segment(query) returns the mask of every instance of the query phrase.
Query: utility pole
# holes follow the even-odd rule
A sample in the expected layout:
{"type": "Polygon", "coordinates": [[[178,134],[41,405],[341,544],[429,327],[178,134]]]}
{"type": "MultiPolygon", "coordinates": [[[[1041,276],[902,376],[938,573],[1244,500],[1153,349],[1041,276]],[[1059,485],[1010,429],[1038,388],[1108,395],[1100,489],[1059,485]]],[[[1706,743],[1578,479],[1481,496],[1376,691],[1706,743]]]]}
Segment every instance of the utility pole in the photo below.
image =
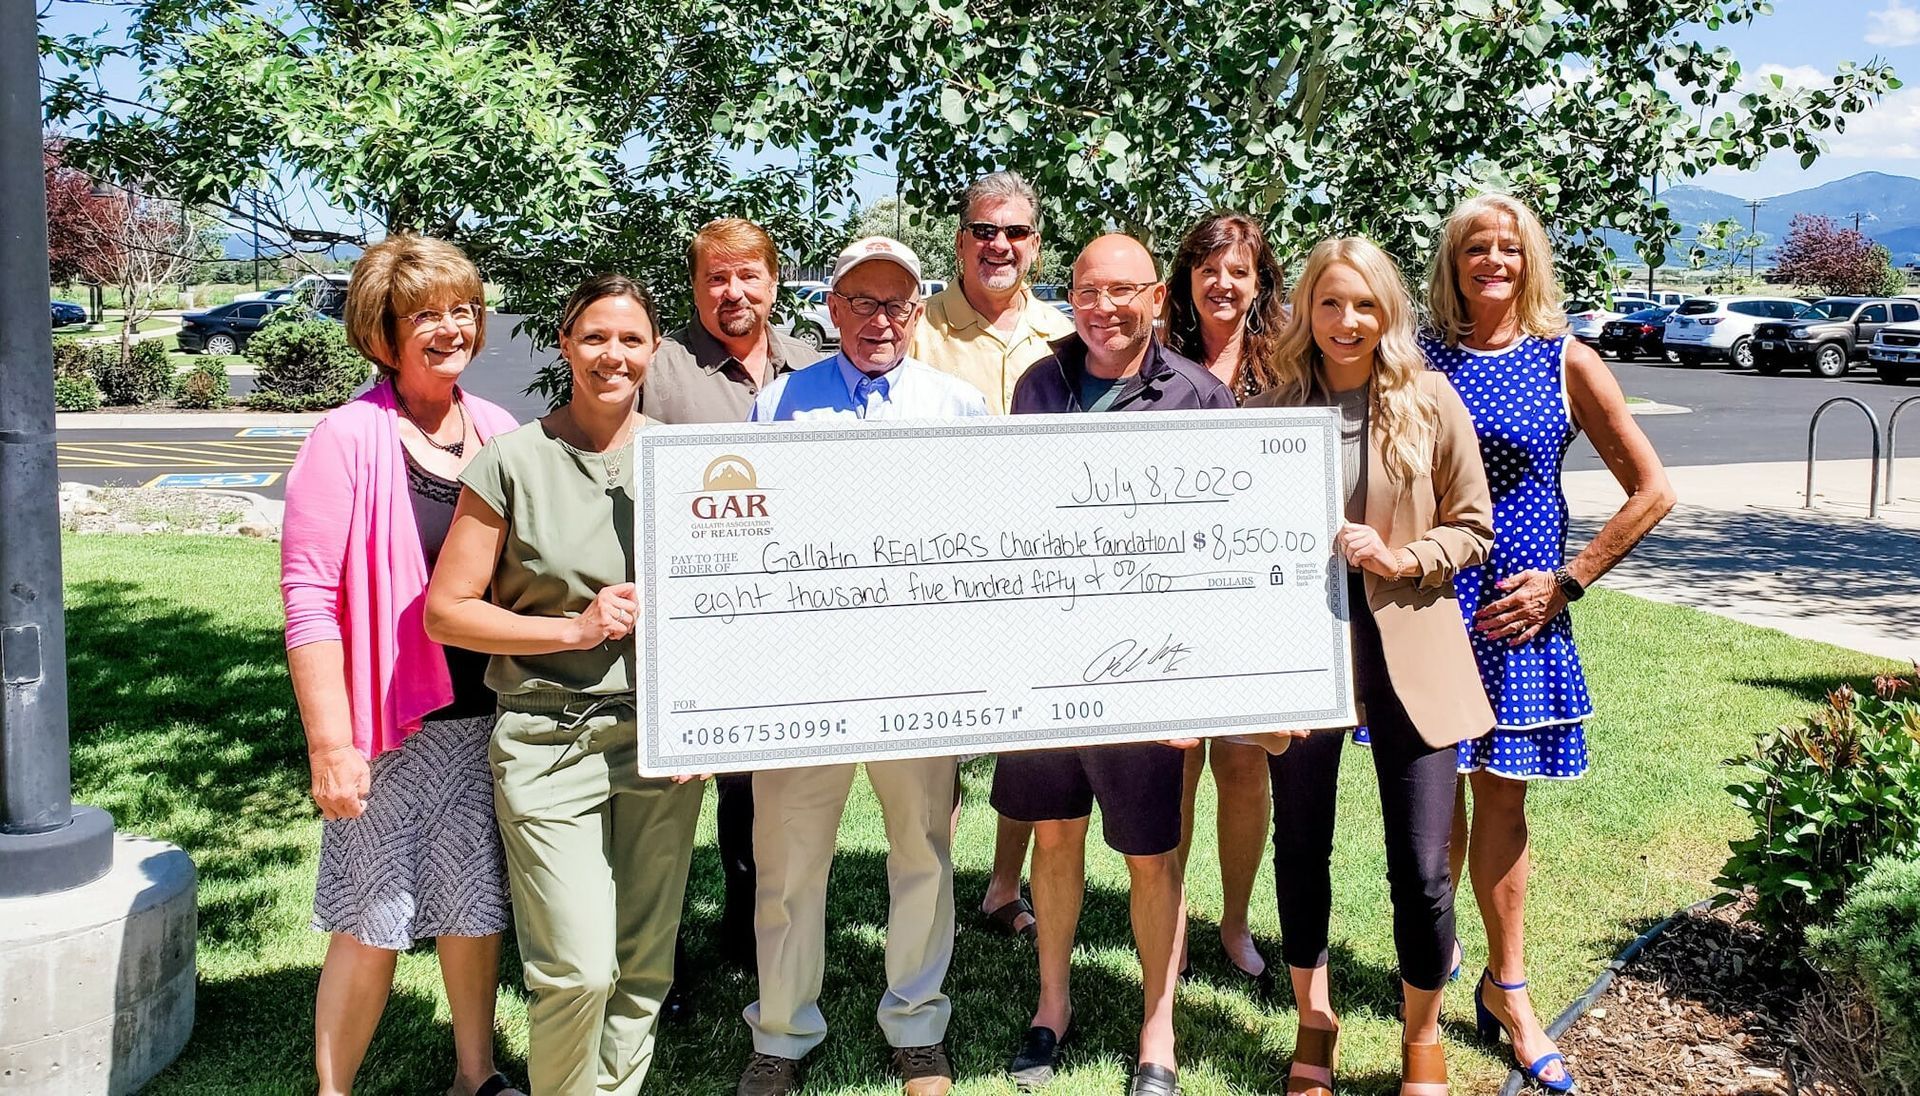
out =
{"type": "Polygon", "coordinates": [[[49,280],[44,179],[32,156],[42,136],[36,4],[0,3],[0,515],[0,683],[0,899],[55,893],[97,880],[108,872],[113,858],[113,821],[106,811],[72,804],[67,684],[50,331],[37,305],[49,280]]]}
{"type": "Polygon", "coordinates": [[[1757,262],[1757,210],[1766,204],[1766,200],[1750,200],[1746,203],[1750,211],[1750,237],[1748,242],[1750,275],[1750,280],[1756,276],[1755,269],[1757,262]]]}
{"type": "MultiPolygon", "coordinates": [[[[1658,300],[1655,296],[1655,273],[1656,259],[1648,257],[1647,287],[1649,299],[1658,300]]],[[[1658,188],[1657,166],[1650,179],[1650,203],[1657,200],[1658,188]]]]}
{"type": "Polygon", "coordinates": [[[259,268],[260,260],[259,197],[259,191],[255,188],[250,191],[252,218],[252,245],[253,287],[255,291],[259,291],[261,286],[260,272],[259,268]]]}

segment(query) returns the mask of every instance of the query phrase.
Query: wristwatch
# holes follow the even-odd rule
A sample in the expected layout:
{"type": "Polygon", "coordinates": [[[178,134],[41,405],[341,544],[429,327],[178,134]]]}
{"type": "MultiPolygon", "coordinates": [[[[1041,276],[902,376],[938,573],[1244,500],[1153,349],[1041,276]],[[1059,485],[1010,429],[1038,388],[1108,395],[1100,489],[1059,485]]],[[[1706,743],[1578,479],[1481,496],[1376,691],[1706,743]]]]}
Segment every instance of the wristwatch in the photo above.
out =
{"type": "Polygon", "coordinates": [[[1555,569],[1552,574],[1553,579],[1566,600],[1570,603],[1577,601],[1584,595],[1585,587],[1563,566],[1555,569]]]}

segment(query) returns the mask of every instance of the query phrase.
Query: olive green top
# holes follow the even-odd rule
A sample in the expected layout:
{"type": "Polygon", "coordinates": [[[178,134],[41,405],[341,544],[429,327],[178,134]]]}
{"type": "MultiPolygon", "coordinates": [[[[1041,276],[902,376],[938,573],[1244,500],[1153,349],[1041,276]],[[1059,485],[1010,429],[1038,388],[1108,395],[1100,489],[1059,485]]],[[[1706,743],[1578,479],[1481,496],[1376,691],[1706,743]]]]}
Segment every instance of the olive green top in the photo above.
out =
{"type": "MultiPolygon", "coordinates": [[[[461,482],[506,521],[506,537],[490,583],[491,601],[522,616],[575,617],[588,608],[602,587],[635,580],[632,443],[605,454],[574,449],[537,421],[491,438],[460,476],[461,482]]],[[[536,655],[492,655],[485,677],[488,686],[503,696],[556,690],[606,696],[634,691],[636,647],[631,639],[583,650],[536,655]]]]}

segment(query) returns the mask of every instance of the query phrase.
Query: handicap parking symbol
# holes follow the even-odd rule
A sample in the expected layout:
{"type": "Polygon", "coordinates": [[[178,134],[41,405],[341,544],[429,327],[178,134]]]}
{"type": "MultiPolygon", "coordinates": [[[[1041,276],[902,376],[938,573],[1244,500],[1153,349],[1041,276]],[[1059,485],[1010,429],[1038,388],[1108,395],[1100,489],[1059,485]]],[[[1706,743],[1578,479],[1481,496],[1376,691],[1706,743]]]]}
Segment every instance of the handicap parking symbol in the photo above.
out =
{"type": "Polygon", "coordinates": [[[174,473],[160,476],[148,483],[146,487],[177,488],[230,488],[265,487],[274,483],[279,477],[279,472],[230,472],[226,473],[174,473]]]}

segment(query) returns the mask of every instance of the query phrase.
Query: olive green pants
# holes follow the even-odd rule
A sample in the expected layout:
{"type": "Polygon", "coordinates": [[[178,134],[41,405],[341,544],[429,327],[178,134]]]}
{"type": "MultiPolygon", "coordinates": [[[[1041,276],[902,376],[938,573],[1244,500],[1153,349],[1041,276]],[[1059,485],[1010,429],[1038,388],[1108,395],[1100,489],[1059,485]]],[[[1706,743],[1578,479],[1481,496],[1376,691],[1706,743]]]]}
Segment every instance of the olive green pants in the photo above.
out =
{"type": "Polygon", "coordinates": [[[635,1096],[651,1064],[656,1016],[674,975],[674,949],[702,792],[700,784],[639,777],[633,697],[599,698],[569,694],[503,696],[490,751],[517,936],[530,1000],[529,1080],[532,1096],[635,1096]]]}

